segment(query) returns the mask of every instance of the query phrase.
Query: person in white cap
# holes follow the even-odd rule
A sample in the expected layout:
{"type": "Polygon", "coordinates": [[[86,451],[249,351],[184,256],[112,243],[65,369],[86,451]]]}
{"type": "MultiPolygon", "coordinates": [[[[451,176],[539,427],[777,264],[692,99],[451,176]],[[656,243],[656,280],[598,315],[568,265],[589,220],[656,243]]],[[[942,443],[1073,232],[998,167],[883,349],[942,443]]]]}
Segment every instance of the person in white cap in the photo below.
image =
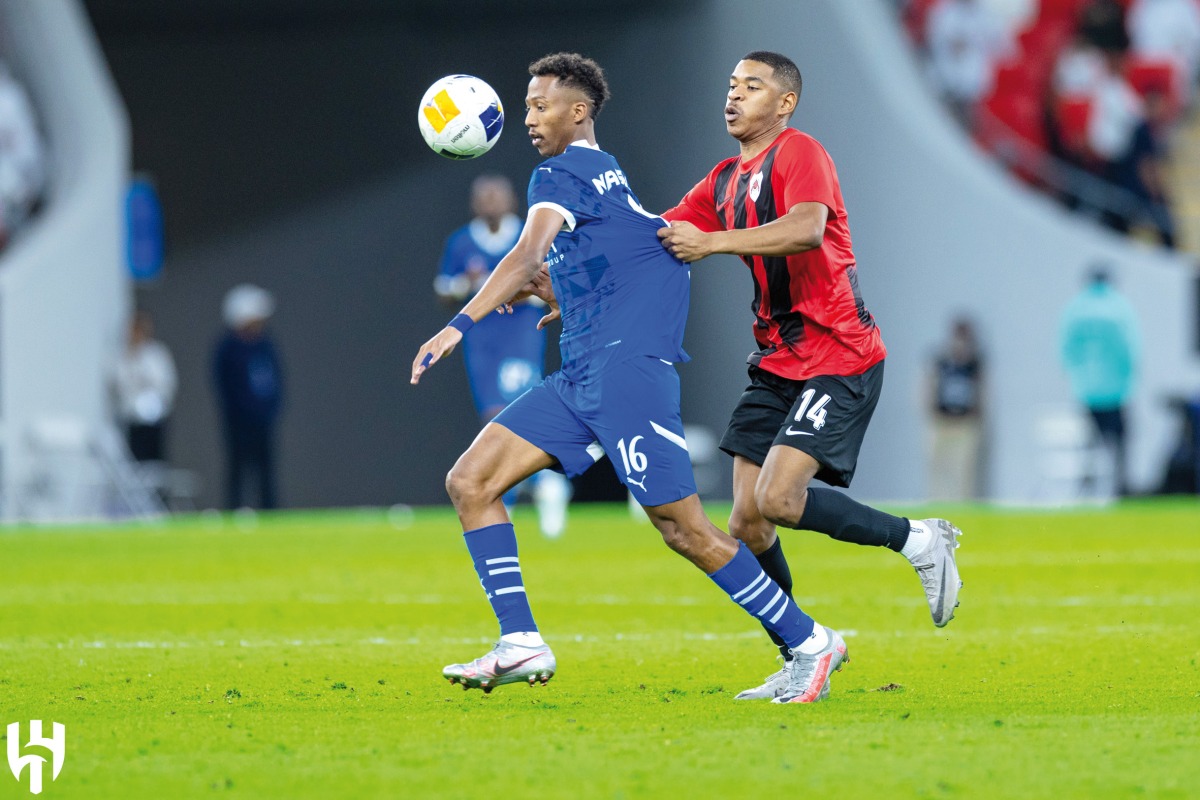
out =
{"type": "Polygon", "coordinates": [[[215,388],[223,423],[227,452],[226,499],[228,509],[237,509],[246,505],[244,490],[252,475],[259,492],[259,507],[265,509],[277,508],[278,502],[275,474],[274,433],[283,398],[280,363],[274,344],[267,333],[266,324],[274,312],[274,299],[268,291],[250,284],[241,284],[230,290],[224,298],[223,314],[227,329],[216,350],[213,364],[215,388]]]}

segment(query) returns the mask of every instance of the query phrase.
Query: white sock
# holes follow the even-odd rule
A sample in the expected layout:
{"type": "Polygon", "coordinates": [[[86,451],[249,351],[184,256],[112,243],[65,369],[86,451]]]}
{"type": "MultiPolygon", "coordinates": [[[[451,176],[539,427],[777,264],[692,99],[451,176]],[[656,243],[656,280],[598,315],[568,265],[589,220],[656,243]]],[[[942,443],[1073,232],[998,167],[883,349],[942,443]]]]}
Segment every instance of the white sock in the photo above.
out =
{"type": "Polygon", "coordinates": [[[507,634],[501,636],[501,641],[523,647],[531,648],[541,646],[545,644],[539,632],[535,631],[531,632],[518,632],[507,634]]]}
{"type": "Polygon", "coordinates": [[[933,531],[922,521],[910,521],[910,529],[909,536],[900,553],[911,561],[917,555],[927,548],[933,536],[933,531]]]}
{"type": "Polygon", "coordinates": [[[815,624],[812,635],[795,649],[804,654],[816,654],[828,646],[829,638],[825,628],[819,624],[815,624]]]}

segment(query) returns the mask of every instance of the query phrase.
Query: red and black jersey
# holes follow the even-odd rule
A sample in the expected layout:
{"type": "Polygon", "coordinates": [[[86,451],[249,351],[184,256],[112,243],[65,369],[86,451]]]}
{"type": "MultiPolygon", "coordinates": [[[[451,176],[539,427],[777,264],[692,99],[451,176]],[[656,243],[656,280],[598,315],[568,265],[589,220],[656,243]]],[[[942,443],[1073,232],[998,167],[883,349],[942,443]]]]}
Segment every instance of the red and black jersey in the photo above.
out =
{"type": "Polygon", "coordinates": [[[754,334],[760,349],[749,357],[749,362],[783,378],[802,380],[819,375],[858,375],[883,359],[887,353],[873,318],[866,308],[860,293],[845,208],[834,164],[821,144],[806,134],[789,127],[763,153],[744,163],[739,156],[722,161],[673,208],[663,215],[669,221],[689,221],[705,232],[752,228],[778,219],[799,203],[820,202],[830,209],[821,247],[791,256],[741,256],[754,277],[754,334]]]}

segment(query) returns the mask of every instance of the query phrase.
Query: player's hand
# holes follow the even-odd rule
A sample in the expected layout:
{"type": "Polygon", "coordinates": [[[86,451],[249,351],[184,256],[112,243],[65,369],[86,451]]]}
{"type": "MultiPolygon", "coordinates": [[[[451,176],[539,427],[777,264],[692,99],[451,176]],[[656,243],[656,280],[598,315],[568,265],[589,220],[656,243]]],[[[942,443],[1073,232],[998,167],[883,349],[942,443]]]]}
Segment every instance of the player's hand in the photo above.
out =
{"type": "Polygon", "coordinates": [[[669,227],[658,228],[657,234],[665,248],[680,260],[686,263],[693,263],[709,255],[713,252],[707,247],[710,234],[701,231],[693,224],[683,221],[673,221],[669,227]]]}
{"type": "Polygon", "coordinates": [[[544,263],[539,271],[521,289],[514,297],[514,301],[531,297],[535,297],[549,305],[553,305],[556,301],[552,283],[549,273],[548,265],[544,263]]]}
{"type": "Polygon", "coordinates": [[[454,328],[446,327],[422,346],[413,362],[410,383],[416,385],[425,371],[443,357],[449,354],[462,339],[462,333],[454,328]]]}
{"type": "Polygon", "coordinates": [[[537,326],[537,330],[541,330],[552,322],[561,318],[561,311],[556,301],[552,301],[548,303],[550,311],[539,320],[537,326]]]}

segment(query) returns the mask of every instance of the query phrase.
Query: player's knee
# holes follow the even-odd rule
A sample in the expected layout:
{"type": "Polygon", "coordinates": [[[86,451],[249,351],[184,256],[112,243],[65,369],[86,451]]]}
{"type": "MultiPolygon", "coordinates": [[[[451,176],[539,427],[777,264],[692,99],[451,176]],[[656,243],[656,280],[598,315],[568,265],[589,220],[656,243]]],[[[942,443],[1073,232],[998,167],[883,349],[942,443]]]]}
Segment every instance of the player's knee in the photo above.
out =
{"type": "Polygon", "coordinates": [[[470,464],[461,460],[450,469],[446,476],[445,484],[447,493],[453,505],[458,508],[471,505],[480,501],[485,493],[483,483],[476,471],[471,468],[470,464]]]}
{"type": "Polygon", "coordinates": [[[795,491],[790,487],[767,483],[756,487],[755,498],[758,509],[762,516],[772,524],[795,528],[803,512],[805,493],[795,491]]]}
{"type": "Polygon", "coordinates": [[[749,544],[770,532],[774,527],[758,513],[757,509],[748,512],[744,509],[735,506],[728,520],[729,532],[733,537],[749,544]]]}
{"type": "Polygon", "coordinates": [[[775,526],[761,516],[757,509],[752,513],[739,513],[735,508],[730,516],[730,535],[750,548],[751,553],[762,553],[774,540],[775,526]]]}

